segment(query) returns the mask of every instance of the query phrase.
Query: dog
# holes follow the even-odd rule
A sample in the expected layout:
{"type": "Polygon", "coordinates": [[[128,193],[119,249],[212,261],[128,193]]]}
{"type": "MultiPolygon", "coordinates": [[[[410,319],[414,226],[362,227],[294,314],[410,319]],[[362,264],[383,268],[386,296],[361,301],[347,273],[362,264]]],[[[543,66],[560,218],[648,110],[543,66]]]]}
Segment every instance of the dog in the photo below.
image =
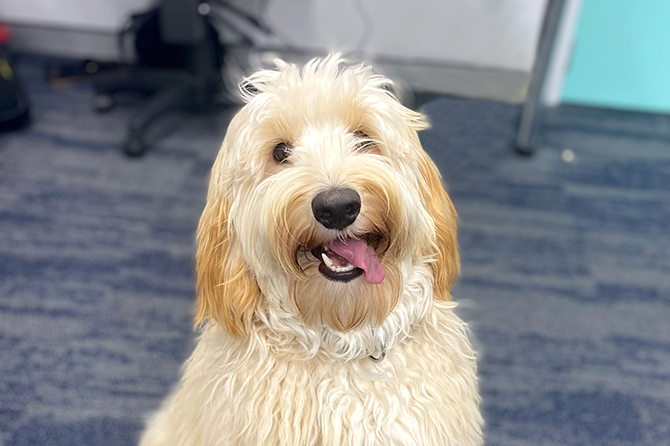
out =
{"type": "Polygon", "coordinates": [[[425,117],[401,105],[392,92],[391,81],[364,64],[348,64],[337,54],[308,62],[303,68],[277,60],[275,70],[264,70],[250,76],[239,86],[246,105],[233,117],[212,170],[206,205],[198,227],[196,262],[198,292],[195,319],[201,331],[194,351],[184,366],[181,381],[156,414],[151,417],[141,438],[140,446],[194,445],[221,446],[416,446],[481,445],[483,441],[475,355],[464,323],[455,313],[449,290],[459,270],[456,212],[442,184],[438,170],[421,145],[417,132],[427,127],[425,117]]]}

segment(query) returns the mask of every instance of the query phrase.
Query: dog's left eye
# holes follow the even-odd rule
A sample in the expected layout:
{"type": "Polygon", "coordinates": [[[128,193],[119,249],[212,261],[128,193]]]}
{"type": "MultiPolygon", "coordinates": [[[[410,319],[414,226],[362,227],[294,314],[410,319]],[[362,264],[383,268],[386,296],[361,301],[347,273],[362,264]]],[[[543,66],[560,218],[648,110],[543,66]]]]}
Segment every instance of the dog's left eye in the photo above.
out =
{"type": "Polygon", "coordinates": [[[281,142],[276,145],[273,151],[273,157],[278,163],[282,163],[286,161],[289,156],[291,152],[291,148],[286,142],[281,142]]]}
{"type": "Polygon", "coordinates": [[[353,134],[357,138],[356,151],[365,150],[369,148],[371,144],[371,141],[368,135],[364,132],[360,130],[356,130],[353,134]]]}

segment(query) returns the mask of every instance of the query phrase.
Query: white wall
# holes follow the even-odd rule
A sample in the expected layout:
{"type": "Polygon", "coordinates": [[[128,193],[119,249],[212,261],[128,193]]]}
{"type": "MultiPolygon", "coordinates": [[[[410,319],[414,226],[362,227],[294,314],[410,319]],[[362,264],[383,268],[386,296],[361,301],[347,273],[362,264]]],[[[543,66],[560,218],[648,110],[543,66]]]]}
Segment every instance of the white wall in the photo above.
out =
{"type": "Polygon", "coordinates": [[[65,28],[103,32],[115,32],[120,28],[127,18],[129,13],[145,9],[154,0],[0,0],[0,21],[28,25],[40,25],[48,27],[65,28]]]}
{"type": "MultiPolygon", "coordinates": [[[[284,41],[297,47],[319,51],[332,50],[363,51],[371,55],[402,59],[416,59],[443,64],[471,65],[510,70],[529,71],[532,65],[546,0],[234,0],[249,9],[264,10],[264,16],[284,41]],[[365,30],[366,25],[371,32],[367,34],[365,30]]],[[[153,0],[0,0],[0,20],[16,23],[78,29],[112,33],[118,29],[130,12],[144,9],[153,0]]]]}
{"type": "Polygon", "coordinates": [[[320,50],[326,49],[355,50],[388,57],[416,59],[530,72],[547,0],[398,0],[392,2],[388,0],[270,0],[267,5],[266,16],[272,27],[287,41],[297,46],[320,50]],[[372,33],[366,36],[365,28],[367,15],[372,33]]]}

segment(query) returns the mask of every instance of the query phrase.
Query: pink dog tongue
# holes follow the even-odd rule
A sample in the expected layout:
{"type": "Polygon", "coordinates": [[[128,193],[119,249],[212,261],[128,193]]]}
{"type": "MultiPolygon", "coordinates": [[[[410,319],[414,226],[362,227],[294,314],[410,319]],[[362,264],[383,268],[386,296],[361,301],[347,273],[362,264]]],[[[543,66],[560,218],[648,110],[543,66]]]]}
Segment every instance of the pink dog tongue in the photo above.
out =
{"type": "Polygon", "coordinates": [[[346,243],[339,240],[335,240],[329,244],[329,248],[337,254],[342,257],[355,266],[364,270],[364,277],[367,283],[374,284],[379,284],[385,279],[385,272],[374,250],[365,241],[359,240],[348,239],[346,243]]]}

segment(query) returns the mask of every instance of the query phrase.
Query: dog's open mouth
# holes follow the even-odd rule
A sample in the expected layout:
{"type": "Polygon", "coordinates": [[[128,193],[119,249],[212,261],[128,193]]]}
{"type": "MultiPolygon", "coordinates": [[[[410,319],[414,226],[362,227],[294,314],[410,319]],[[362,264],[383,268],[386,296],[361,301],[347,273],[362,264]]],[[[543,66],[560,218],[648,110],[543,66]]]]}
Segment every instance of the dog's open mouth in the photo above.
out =
{"type": "Polygon", "coordinates": [[[348,282],[362,275],[367,283],[378,284],[384,280],[385,274],[382,264],[368,238],[355,239],[347,238],[343,240],[338,239],[316,247],[311,250],[312,254],[320,261],[319,270],[321,274],[330,280],[344,282],[348,282]]]}

